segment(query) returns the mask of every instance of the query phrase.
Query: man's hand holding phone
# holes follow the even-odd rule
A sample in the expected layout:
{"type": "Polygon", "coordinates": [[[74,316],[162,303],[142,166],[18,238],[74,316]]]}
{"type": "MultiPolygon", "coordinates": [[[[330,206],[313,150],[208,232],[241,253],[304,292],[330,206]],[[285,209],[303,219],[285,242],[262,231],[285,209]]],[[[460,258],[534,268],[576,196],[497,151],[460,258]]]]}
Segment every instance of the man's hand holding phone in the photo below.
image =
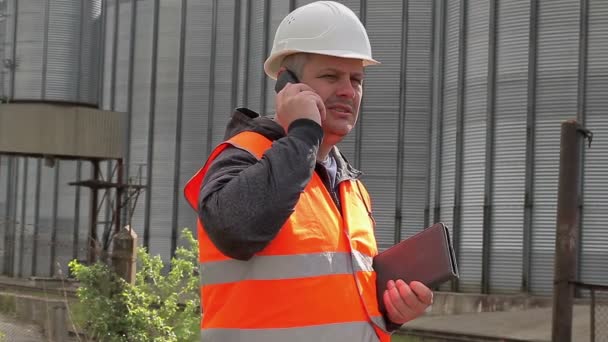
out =
{"type": "Polygon", "coordinates": [[[293,75],[286,75],[289,71],[285,70],[280,73],[278,83],[281,77],[289,76],[291,78],[282,89],[279,89],[275,102],[276,110],[276,120],[284,129],[286,133],[289,126],[293,121],[305,118],[317,122],[320,126],[326,115],[326,110],[322,99],[312,88],[305,84],[301,83],[290,83],[290,81],[297,81],[293,75]]]}

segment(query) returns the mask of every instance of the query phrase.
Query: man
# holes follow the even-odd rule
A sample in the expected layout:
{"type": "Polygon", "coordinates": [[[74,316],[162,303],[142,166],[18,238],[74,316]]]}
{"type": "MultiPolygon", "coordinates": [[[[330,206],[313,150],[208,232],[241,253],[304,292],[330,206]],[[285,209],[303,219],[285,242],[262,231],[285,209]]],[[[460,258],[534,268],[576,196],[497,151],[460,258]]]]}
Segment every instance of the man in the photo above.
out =
{"type": "Polygon", "coordinates": [[[378,253],[373,233],[374,226],[369,195],[359,180],[360,172],[351,167],[335,146],[354,128],[360,107],[365,66],[375,64],[365,28],[351,10],[337,2],[319,1],[296,9],[286,17],[278,28],[271,54],[264,66],[266,74],[274,79],[290,70],[301,83],[289,83],[276,95],[276,116],[273,120],[246,109],[237,109],[228,125],[225,141],[215,149],[204,166],[186,186],[185,193],[191,205],[198,210],[201,272],[201,292],[204,315],[201,326],[202,340],[206,342],[225,341],[363,341],[390,341],[390,331],[423,313],[432,301],[432,292],[420,282],[390,281],[382,299],[387,309],[384,315],[379,312],[372,258],[378,253]]]}

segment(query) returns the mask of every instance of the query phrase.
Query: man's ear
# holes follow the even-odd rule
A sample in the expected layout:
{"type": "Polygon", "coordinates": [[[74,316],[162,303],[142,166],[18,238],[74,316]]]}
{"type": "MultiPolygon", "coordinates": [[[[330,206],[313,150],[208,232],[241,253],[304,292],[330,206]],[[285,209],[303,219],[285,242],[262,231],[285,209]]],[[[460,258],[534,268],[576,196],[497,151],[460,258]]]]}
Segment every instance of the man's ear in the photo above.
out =
{"type": "Polygon", "coordinates": [[[286,67],[282,66],[283,67],[280,67],[277,73],[277,80],[278,78],[281,74],[282,73],[286,70],[287,70],[286,67]]]}

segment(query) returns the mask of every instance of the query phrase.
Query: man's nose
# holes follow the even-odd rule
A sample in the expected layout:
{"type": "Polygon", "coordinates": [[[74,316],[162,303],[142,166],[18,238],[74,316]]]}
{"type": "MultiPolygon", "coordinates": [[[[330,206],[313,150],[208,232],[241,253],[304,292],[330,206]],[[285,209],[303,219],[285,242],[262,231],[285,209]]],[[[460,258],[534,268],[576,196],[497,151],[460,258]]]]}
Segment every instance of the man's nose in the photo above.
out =
{"type": "Polygon", "coordinates": [[[355,87],[354,87],[350,78],[342,78],[338,84],[338,88],[336,94],[336,95],[340,97],[352,99],[355,97],[356,93],[355,87]]]}

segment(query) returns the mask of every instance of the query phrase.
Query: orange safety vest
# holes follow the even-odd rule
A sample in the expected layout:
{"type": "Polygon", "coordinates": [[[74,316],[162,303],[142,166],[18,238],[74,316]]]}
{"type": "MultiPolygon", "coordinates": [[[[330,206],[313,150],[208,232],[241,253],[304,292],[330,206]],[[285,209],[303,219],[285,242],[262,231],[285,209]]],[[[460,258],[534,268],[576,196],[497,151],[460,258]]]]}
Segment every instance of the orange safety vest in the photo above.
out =
{"type": "MultiPolygon", "coordinates": [[[[302,193],[293,213],[270,243],[247,262],[231,259],[220,252],[211,241],[199,219],[198,224],[199,254],[201,278],[201,299],[204,315],[201,324],[201,338],[204,342],[227,341],[269,342],[280,341],[300,342],[321,341],[373,341],[390,342],[390,337],[378,308],[376,296],[376,275],[372,268],[372,259],[377,253],[373,221],[368,210],[370,201],[368,193],[358,180],[342,181],[339,186],[342,213],[337,207],[319,176],[315,173],[302,193]]],[[[185,196],[192,207],[197,211],[200,188],[210,163],[228,146],[240,148],[261,159],[265,151],[271,147],[272,142],[258,133],[242,132],[217,147],[204,165],[185,186],[185,196]]]]}

